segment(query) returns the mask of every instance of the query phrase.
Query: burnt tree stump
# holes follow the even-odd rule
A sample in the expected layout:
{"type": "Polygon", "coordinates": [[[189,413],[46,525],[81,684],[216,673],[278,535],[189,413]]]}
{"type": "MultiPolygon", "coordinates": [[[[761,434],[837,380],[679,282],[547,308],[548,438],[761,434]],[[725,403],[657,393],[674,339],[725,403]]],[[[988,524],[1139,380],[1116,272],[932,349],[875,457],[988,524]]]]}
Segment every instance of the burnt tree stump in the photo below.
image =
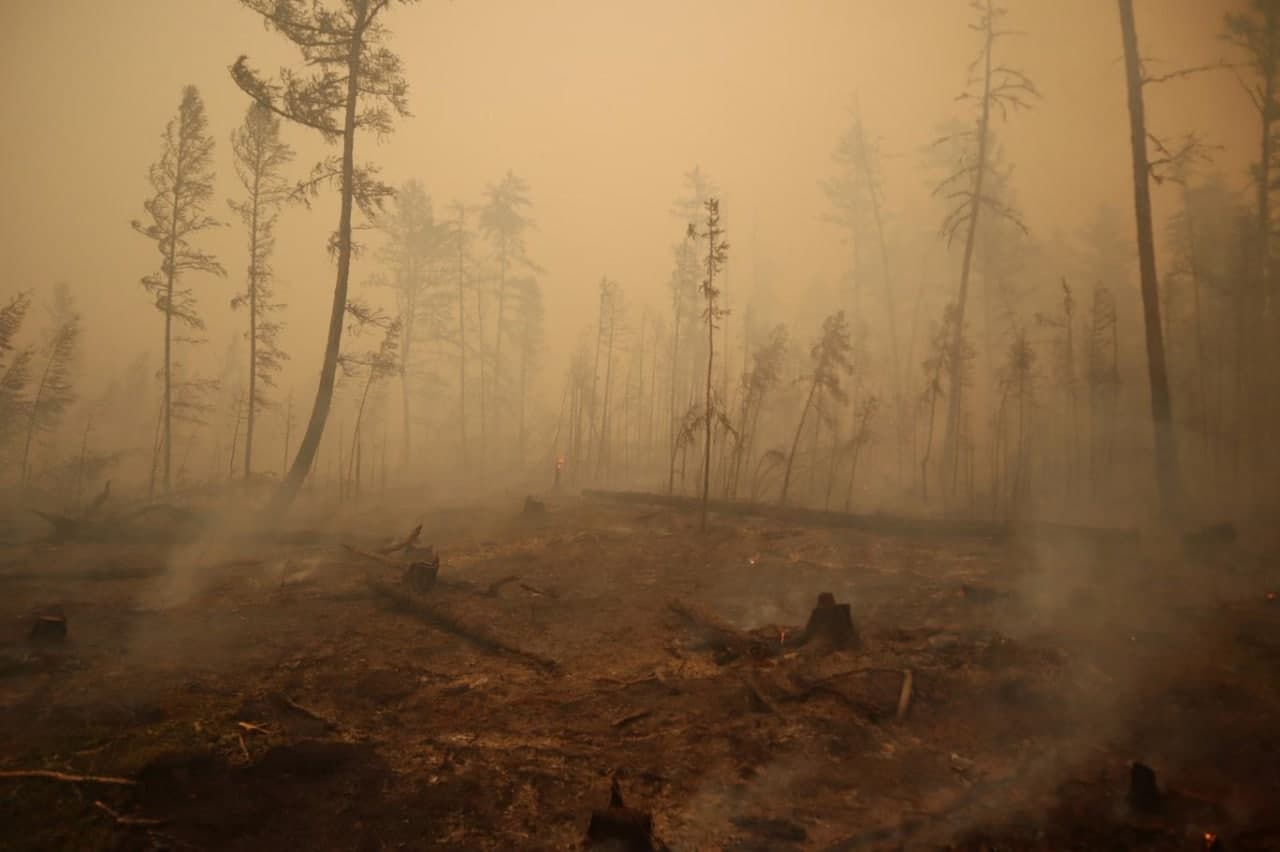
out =
{"type": "Polygon", "coordinates": [[[593,810],[588,824],[585,848],[589,852],[655,852],[652,834],[652,818],[650,813],[624,806],[616,778],[611,783],[610,805],[606,808],[593,810]]]}
{"type": "Polygon", "coordinates": [[[402,576],[402,582],[414,592],[422,593],[427,591],[435,585],[440,568],[440,558],[432,549],[428,549],[422,554],[425,558],[415,559],[406,567],[402,576]]]}
{"type": "Polygon", "coordinates": [[[850,605],[846,603],[837,603],[831,593],[825,592],[819,595],[816,606],[812,611],[804,632],[801,644],[814,643],[835,650],[857,647],[861,642],[852,622],[850,605]]]}
{"type": "Polygon", "coordinates": [[[1128,800],[1130,806],[1137,811],[1147,813],[1152,813],[1160,810],[1161,796],[1157,784],[1155,771],[1148,766],[1139,762],[1134,762],[1131,767],[1128,800]]]}

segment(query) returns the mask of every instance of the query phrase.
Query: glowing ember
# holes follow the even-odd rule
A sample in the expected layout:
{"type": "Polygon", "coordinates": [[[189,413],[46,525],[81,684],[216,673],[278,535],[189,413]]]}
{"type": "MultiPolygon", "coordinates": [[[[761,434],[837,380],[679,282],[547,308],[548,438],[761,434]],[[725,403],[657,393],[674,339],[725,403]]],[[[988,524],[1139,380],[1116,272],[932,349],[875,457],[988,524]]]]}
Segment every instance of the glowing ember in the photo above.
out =
{"type": "Polygon", "coordinates": [[[1277,593],[1273,591],[1266,592],[1266,599],[1269,601],[1275,601],[1277,597],[1277,593]]]}
{"type": "Polygon", "coordinates": [[[1204,850],[1213,850],[1217,848],[1217,836],[1211,832],[1205,832],[1203,836],[1204,842],[1204,850]]]}
{"type": "Polygon", "coordinates": [[[752,566],[756,565],[759,558],[758,554],[752,554],[748,559],[748,564],[752,566]]]}

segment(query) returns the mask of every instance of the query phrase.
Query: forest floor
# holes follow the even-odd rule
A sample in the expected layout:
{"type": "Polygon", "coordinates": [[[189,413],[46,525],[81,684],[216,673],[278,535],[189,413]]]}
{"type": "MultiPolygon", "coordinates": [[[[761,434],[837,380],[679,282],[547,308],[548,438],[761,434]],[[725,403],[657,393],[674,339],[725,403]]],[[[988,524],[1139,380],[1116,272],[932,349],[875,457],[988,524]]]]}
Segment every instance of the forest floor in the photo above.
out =
{"type": "Polygon", "coordinates": [[[1280,600],[1280,566],[1240,547],[1189,562],[1173,547],[1145,540],[1134,553],[1097,552],[1083,543],[873,533],[716,515],[702,534],[695,515],[668,508],[564,497],[527,516],[516,501],[419,513],[382,506],[329,517],[320,531],[255,542],[225,533],[178,545],[135,540],[0,545],[0,849],[79,850],[503,850],[582,849],[591,811],[608,806],[612,779],[629,807],[651,814],[655,845],[673,850],[1198,850],[1210,834],[1228,851],[1280,849],[1280,600]],[[413,591],[394,564],[360,556],[402,536],[417,523],[442,560],[438,584],[413,591]],[[794,644],[821,592],[850,605],[861,644],[845,650],[794,644]],[[1154,768],[1161,798],[1149,813],[1127,799],[1135,760],[1154,768]],[[701,628],[675,611],[687,604],[747,632],[748,646],[701,628]],[[61,607],[66,640],[33,641],[32,617],[61,607]],[[115,778],[127,784],[3,775],[34,769],[115,778]],[[911,671],[910,701],[899,715],[905,671],[911,671]]]}

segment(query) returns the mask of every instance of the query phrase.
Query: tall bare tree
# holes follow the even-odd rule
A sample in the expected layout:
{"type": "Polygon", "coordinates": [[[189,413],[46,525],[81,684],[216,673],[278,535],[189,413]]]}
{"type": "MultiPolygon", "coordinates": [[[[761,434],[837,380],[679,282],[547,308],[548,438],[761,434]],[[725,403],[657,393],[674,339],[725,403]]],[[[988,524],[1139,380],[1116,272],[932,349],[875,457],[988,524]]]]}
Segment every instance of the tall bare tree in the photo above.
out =
{"type": "Polygon", "coordinates": [[[282,324],[271,316],[284,306],[273,302],[271,255],[274,245],[274,231],[279,209],[288,198],[290,187],[280,172],[294,157],[293,149],[279,137],[280,121],[270,110],[255,102],[248,108],[242,126],[233,132],[231,139],[235,170],[245,192],[244,199],[229,201],[230,206],[240,217],[248,232],[249,261],[246,289],[232,300],[232,307],[247,307],[249,326],[246,336],[249,343],[249,355],[244,458],[244,478],[251,476],[257,410],[268,402],[262,388],[274,387],[275,378],[287,356],[277,344],[282,324]]]}
{"type": "MultiPolygon", "coordinates": [[[[978,17],[970,27],[981,35],[981,49],[970,67],[968,87],[959,99],[977,104],[976,125],[960,133],[969,154],[962,158],[957,169],[936,189],[954,205],[944,220],[943,231],[949,242],[963,228],[965,237],[958,293],[954,302],[956,317],[951,326],[955,354],[961,350],[972,263],[981,214],[985,210],[1020,224],[1020,220],[1014,210],[987,191],[986,183],[990,166],[993,118],[1005,118],[1010,111],[1027,108],[1039,92],[1026,74],[998,61],[995,56],[996,42],[1012,33],[1002,25],[1008,11],[994,4],[993,0],[975,0],[971,4],[978,17]]],[[[951,470],[959,442],[961,403],[960,372],[951,375],[943,450],[943,470],[951,470]]],[[[961,359],[953,353],[951,360],[957,364],[961,359]]]]}
{"type": "Polygon", "coordinates": [[[277,31],[300,50],[306,72],[282,69],[278,81],[264,78],[248,66],[247,56],[240,56],[231,68],[232,79],[255,101],[293,123],[315,130],[329,143],[341,143],[341,153],[317,164],[299,191],[315,193],[321,186],[337,184],[340,195],[339,221],[331,243],[337,254],[337,271],[319,383],[307,427],[289,471],[272,501],[272,510],[281,511],[291,503],[313,465],[332,401],[347,303],[353,246],[352,231],[353,208],[357,206],[369,216],[392,194],[390,188],[376,179],[375,168],[355,165],[355,143],[359,130],[382,136],[391,133],[393,116],[407,116],[407,87],[399,57],[386,46],[388,31],[379,19],[394,1],[406,6],[416,0],[335,0],[331,3],[296,0],[240,0],[245,7],[261,16],[268,28],[277,31]]]}
{"type": "Polygon", "coordinates": [[[194,293],[184,280],[186,273],[199,272],[221,276],[226,272],[212,255],[193,246],[191,240],[201,232],[221,224],[203,211],[214,192],[213,139],[208,133],[203,101],[195,86],[185,87],[177,115],[165,127],[162,156],[150,169],[149,177],[154,193],[144,204],[147,221],[133,220],[134,229],[155,243],[161,256],[160,270],[141,279],[144,289],[154,296],[156,308],[164,315],[163,359],[162,472],[164,491],[170,490],[172,482],[174,383],[174,322],[193,330],[205,327],[197,313],[194,293]]]}
{"type": "Polygon", "coordinates": [[[1177,515],[1179,503],[1179,466],[1161,320],[1159,285],[1156,268],[1150,189],[1151,168],[1147,152],[1148,133],[1146,127],[1143,92],[1144,78],[1139,50],[1132,0],[1118,0],[1126,72],[1140,279],[1156,457],[1157,477],[1163,510],[1167,516],[1177,515]]]}
{"type": "Polygon", "coordinates": [[[536,265],[529,260],[523,236],[534,225],[527,211],[530,206],[528,183],[509,170],[499,182],[488,187],[485,193],[486,201],[480,213],[479,228],[493,246],[497,272],[495,283],[496,309],[493,361],[492,388],[495,395],[491,401],[490,414],[497,414],[497,401],[503,392],[503,342],[507,332],[507,291],[512,273],[520,268],[537,271],[536,265]]]}
{"type": "Polygon", "coordinates": [[[689,236],[706,241],[706,254],[703,260],[705,275],[699,290],[705,304],[703,316],[707,332],[707,359],[703,417],[704,421],[704,444],[702,498],[699,527],[705,532],[709,494],[713,425],[717,419],[727,425],[727,417],[717,409],[713,397],[714,335],[720,321],[729,312],[718,305],[719,290],[716,286],[716,278],[727,261],[729,244],[723,240],[724,233],[720,221],[719,199],[709,197],[705,202],[704,230],[698,232],[696,224],[689,223],[689,236]]]}

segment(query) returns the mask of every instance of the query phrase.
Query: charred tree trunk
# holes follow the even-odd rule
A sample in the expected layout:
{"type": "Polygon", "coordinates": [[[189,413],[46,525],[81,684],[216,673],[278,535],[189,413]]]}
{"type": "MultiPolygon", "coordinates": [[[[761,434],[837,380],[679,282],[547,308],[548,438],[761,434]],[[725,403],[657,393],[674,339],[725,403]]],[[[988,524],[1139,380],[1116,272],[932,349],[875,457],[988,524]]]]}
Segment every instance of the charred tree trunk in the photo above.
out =
{"type": "Polygon", "coordinates": [[[966,304],[988,162],[990,112],[992,97],[992,55],[995,32],[988,16],[983,55],[984,69],[983,92],[976,139],[977,149],[974,178],[956,307],[955,325],[952,333],[951,350],[952,364],[943,450],[943,472],[951,470],[958,450],[960,408],[963,372],[960,368],[963,358],[963,340],[966,304]]]}
{"type": "MultiPolygon", "coordinates": [[[[338,251],[337,274],[325,351],[316,396],[308,425],[291,468],[274,497],[270,511],[281,512],[292,503],[310,470],[320,443],[332,402],[346,308],[352,253],[352,218],[354,198],[354,147],[361,78],[362,39],[359,33],[352,40],[347,63],[347,88],[343,135],[341,204],[337,235],[338,251]]],[[[166,422],[168,418],[168,376],[166,367],[166,422]]],[[[166,366],[168,361],[168,336],[166,332],[166,366]]],[[[166,486],[168,481],[168,464],[166,460],[166,486]]],[[[166,314],[166,327],[170,318],[166,314]]]]}
{"type": "Polygon", "coordinates": [[[1155,258],[1143,94],[1143,81],[1132,0],[1118,0],[1124,48],[1130,122],[1135,206],[1138,240],[1140,275],[1156,457],[1156,472],[1163,511],[1168,517],[1177,516],[1179,501],[1179,464],[1172,420],[1172,410],[1160,315],[1159,292],[1155,258]]]}

